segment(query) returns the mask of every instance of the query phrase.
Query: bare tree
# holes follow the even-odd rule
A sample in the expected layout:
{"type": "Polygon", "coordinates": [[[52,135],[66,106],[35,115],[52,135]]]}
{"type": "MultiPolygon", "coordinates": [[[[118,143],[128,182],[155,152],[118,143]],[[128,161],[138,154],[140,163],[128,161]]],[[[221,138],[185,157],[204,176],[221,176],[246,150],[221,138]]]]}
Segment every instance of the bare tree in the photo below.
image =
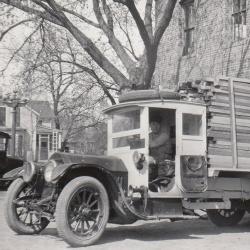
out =
{"type": "MultiPolygon", "coordinates": [[[[53,108],[55,120],[55,125],[57,129],[61,129],[63,123],[67,122],[67,131],[66,135],[70,134],[73,129],[95,125],[97,121],[85,122],[81,123],[85,125],[80,125],[79,120],[81,117],[85,117],[88,110],[94,110],[94,106],[104,99],[108,97],[111,103],[116,103],[110,91],[118,91],[117,88],[103,79],[101,74],[92,66],[88,58],[81,56],[82,60],[80,62],[78,59],[80,53],[71,43],[69,38],[63,34],[59,34],[49,26],[43,26],[42,39],[32,38],[29,45],[18,58],[25,65],[20,77],[23,81],[24,88],[26,88],[26,92],[33,93],[37,93],[41,92],[46,94],[50,97],[53,108]],[[38,46],[41,39],[42,43],[38,46]]],[[[95,120],[96,116],[91,117],[95,120]]],[[[91,116],[88,112],[89,119],[91,116]]]]}
{"type": "MultiPolygon", "coordinates": [[[[0,3],[16,8],[30,14],[30,18],[37,18],[65,28],[80,45],[82,49],[86,52],[99,67],[111,77],[116,84],[119,84],[120,89],[129,88],[134,85],[138,88],[149,88],[154,73],[157,56],[157,50],[162,36],[170,22],[177,0],[168,0],[164,1],[154,0],[146,0],[143,13],[144,17],[140,13],[136,4],[137,1],[129,0],[100,0],[84,1],[80,0],[76,1],[52,0],[26,0],[22,1],[16,0],[0,0],[0,3]],[[126,49],[123,41],[118,39],[117,31],[118,27],[121,23],[116,22],[117,18],[116,12],[118,7],[123,9],[123,13],[127,13],[132,17],[145,48],[140,56],[136,56],[134,48],[131,47],[126,49]],[[114,63],[114,60],[109,57],[110,53],[105,54],[95,42],[88,35],[88,29],[100,31],[106,38],[110,47],[119,61],[119,63],[114,63]],[[161,1],[161,8],[159,8],[157,22],[153,22],[154,10],[154,4],[158,4],[161,1]],[[89,15],[86,15],[86,7],[94,9],[89,15]]],[[[126,36],[126,27],[122,26],[128,44],[132,46],[131,37],[126,36]]]]}
{"type": "Polygon", "coordinates": [[[94,89],[88,92],[88,94],[82,95],[81,98],[72,98],[72,101],[68,98],[62,103],[63,109],[60,115],[61,121],[61,127],[63,130],[63,146],[67,144],[67,141],[83,141],[86,131],[86,129],[93,128],[98,129],[104,122],[104,117],[102,116],[100,111],[102,110],[105,103],[105,100],[102,95],[94,100],[93,95],[96,95],[96,91],[94,89]]]}

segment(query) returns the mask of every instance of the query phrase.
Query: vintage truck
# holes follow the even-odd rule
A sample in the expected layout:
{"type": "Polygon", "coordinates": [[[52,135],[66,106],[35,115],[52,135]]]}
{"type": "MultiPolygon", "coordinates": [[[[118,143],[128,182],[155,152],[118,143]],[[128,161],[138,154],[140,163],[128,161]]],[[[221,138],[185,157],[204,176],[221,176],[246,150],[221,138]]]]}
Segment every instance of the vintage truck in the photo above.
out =
{"type": "Polygon", "coordinates": [[[7,194],[5,211],[7,222],[10,228],[19,234],[33,234],[38,233],[46,227],[50,221],[55,220],[59,234],[68,243],[73,246],[85,246],[95,243],[101,236],[108,222],[121,224],[132,223],[138,220],[168,219],[172,220],[197,218],[196,214],[191,212],[197,209],[206,210],[208,216],[212,222],[219,226],[232,226],[238,223],[244,215],[245,211],[250,211],[250,113],[249,109],[250,85],[249,80],[222,77],[217,79],[206,79],[201,81],[187,82],[180,85],[177,92],[171,92],[163,90],[149,90],[131,91],[121,96],[119,104],[112,106],[105,110],[108,126],[108,143],[106,156],[77,155],[66,153],[55,153],[43,167],[39,167],[31,162],[27,162],[15,181],[11,185],[7,194]],[[156,114],[162,118],[162,127],[169,136],[169,142],[171,153],[164,161],[152,163],[149,147],[150,119],[156,114]],[[150,168],[158,168],[169,170],[152,178],[150,168]]]}

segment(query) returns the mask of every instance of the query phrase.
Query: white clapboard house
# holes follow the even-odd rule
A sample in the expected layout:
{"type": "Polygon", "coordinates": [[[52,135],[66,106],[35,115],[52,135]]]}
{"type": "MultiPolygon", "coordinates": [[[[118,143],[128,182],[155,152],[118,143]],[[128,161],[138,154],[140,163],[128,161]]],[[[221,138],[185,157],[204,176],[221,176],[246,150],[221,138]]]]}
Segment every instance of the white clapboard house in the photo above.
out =
{"type": "MultiPolygon", "coordinates": [[[[31,159],[35,161],[46,161],[51,154],[59,150],[61,146],[61,131],[55,128],[53,112],[48,101],[31,101],[24,107],[20,107],[17,112],[16,133],[16,156],[25,159],[31,159]]],[[[0,131],[6,132],[11,134],[12,120],[12,109],[3,104],[0,100],[0,131]]]]}

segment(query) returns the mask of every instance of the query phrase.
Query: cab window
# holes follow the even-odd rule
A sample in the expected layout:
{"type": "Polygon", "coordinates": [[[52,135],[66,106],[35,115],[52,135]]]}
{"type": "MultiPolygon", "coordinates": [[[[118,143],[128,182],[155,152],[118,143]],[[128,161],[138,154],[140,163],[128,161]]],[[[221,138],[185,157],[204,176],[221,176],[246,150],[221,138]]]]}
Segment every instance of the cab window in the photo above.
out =
{"type": "MultiPolygon", "coordinates": [[[[134,134],[136,135],[125,136],[123,137],[113,138],[113,148],[125,147],[130,146],[131,149],[136,148],[141,148],[145,144],[141,145],[140,135],[138,134],[134,134]]],[[[144,143],[144,140],[143,141],[144,143]]]]}
{"type": "Polygon", "coordinates": [[[143,148],[145,145],[145,140],[141,139],[140,128],[140,109],[131,109],[124,112],[122,112],[116,113],[112,115],[112,148],[116,148],[129,147],[130,149],[143,148]]]}
{"type": "Polygon", "coordinates": [[[184,113],[182,119],[183,117],[183,135],[200,136],[202,135],[202,115],[190,114],[184,113]]]}
{"type": "Polygon", "coordinates": [[[140,110],[132,110],[134,111],[129,111],[121,113],[115,114],[113,115],[112,120],[112,132],[115,133],[119,132],[132,130],[141,128],[140,127],[140,110]]]}

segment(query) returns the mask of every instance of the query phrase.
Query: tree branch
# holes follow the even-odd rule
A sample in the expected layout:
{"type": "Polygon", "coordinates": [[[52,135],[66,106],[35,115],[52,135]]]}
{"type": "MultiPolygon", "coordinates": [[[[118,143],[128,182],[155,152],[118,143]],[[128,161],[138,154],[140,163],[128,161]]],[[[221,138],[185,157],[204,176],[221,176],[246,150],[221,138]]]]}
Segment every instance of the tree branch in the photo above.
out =
{"type": "Polygon", "coordinates": [[[146,50],[149,51],[151,50],[151,41],[149,35],[142,19],[135,5],[134,0],[112,0],[115,2],[121,3],[125,5],[129,10],[132,16],[133,17],[139,31],[141,37],[144,43],[146,50]]]}
{"type": "Polygon", "coordinates": [[[0,40],[1,41],[7,33],[18,26],[23,24],[27,22],[33,21],[36,19],[27,19],[23,20],[11,26],[1,33],[0,40]]]}
{"type": "Polygon", "coordinates": [[[23,4],[22,3],[20,0],[0,0],[0,2],[7,4],[5,5],[10,5],[18,9],[31,14],[37,15],[37,16],[55,24],[61,26],[63,26],[61,22],[58,21],[58,19],[48,13],[44,12],[38,10],[27,6],[23,4]]]}
{"type": "Polygon", "coordinates": [[[106,0],[102,0],[103,7],[105,15],[106,15],[107,21],[108,26],[113,33],[114,26],[112,14],[110,9],[106,2],[106,0]]]}
{"type": "MultiPolygon", "coordinates": [[[[93,6],[95,14],[96,17],[101,28],[108,38],[109,40],[110,45],[112,46],[117,55],[120,59],[123,64],[129,73],[134,66],[134,62],[129,56],[125,50],[123,46],[120,42],[115,36],[114,32],[113,31],[113,18],[111,22],[111,18],[113,17],[109,16],[112,14],[110,12],[106,10],[106,12],[107,18],[109,23],[112,23],[111,27],[106,23],[102,15],[99,4],[99,0],[93,0],[93,6]]],[[[107,5],[106,8],[107,10],[107,5]]]]}
{"type": "Polygon", "coordinates": [[[72,23],[65,15],[62,11],[61,7],[56,4],[54,0],[47,0],[47,2],[56,13],[57,16],[66,29],[70,32],[79,43],[82,47],[92,58],[99,66],[117,82],[120,84],[121,88],[125,88],[130,86],[130,84],[127,78],[110,62],[96,46],[88,37],[75,26],[72,23]]]}
{"type": "Polygon", "coordinates": [[[136,61],[139,61],[139,59],[135,52],[134,48],[133,47],[131,39],[128,32],[127,21],[127,16],[126,19],[126,23],[125,27],[127,28],[122,27],[121,23],[120,22],[119,17],[118,19],[115,15],[116,22],[118,23],[119,27],[121,30],[125,35],[128,41],[129,45],[130,48],[125,47],[126,50],[133,56],[136,61]]]}
{"type": "Polygon", "coordinates": [[[89,19],[88,19],[83,16],[72,10],[70,10],[64,7],[62,7],[62,11],[63,11],[72,15],[78,18],[88,24],[96,28],[100,28],[99,24],[98,24],[94,22],[89,19]]]}
{"type": "Polygon", "coordinates": [[[158,46],[159,43],[163,35],[171,20],[172,16],[177,0],[169,0],[164,2],[163,1],[163,6],[160,11],[158,19],[159,21],[157,24],[154,35],[154,40],[153,42],[154,46],[158,46]]]}
{"type": "Polygon", "coordinates": [[[145,10],[145,15],[144,20],[145,26],[151,41],[152,41],[153,37],[153,33],[152,18],[152,8],[153,0],[147,0],[145,10]]]}
{"type": "Polygon", "coordinates": [[[104,83],[102,81],[97,75],[94,70],[84,66],[75,62],[73,62],[65,60],[52,60],[49,62],[59,62],[59,61],[64,63],[73,64],[80,68],[85,72],[89,74],[90,76],[94,78],[103,90],[106,95],[110,100],[112,104],[112,105],[116,104],[115,100],[114,99],[108,90],[108,89],[104,83]]]}
{"type": "Polygon", "coordinates": [[[22,49],[29,40],[39,29],[40,25],[38,25],[36,29],[32,32],[31,33],[24,41],[18,49],[16,50],[15,51],[10,58],[7,63],[3,70],[1,70],[2,75],[5,70],[6,72],[6,68],[7,69],[9,65],[15,57],[22,49]]]}

